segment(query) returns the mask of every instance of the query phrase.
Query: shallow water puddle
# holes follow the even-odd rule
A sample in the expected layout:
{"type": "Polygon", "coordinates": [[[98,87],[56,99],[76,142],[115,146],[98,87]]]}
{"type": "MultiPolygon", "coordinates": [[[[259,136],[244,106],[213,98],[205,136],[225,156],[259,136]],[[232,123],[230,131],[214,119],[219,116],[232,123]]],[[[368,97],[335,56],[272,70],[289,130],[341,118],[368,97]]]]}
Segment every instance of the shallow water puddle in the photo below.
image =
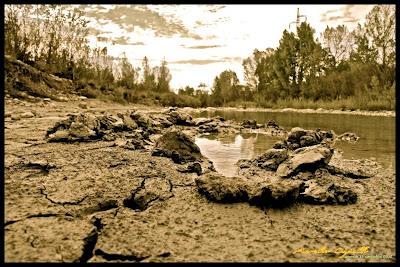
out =
{"type": "Polygon", "coordinates": [[[238,168],[234,164],[240,159],[250,159],[268,150],[280,138],[266,136],[262,134],[240,134],[236,135],[209,135],[196,138],[195,142],[199,147],[203,155],[212,161],[217,172],[229,177],[237,175],[238,168]]]}

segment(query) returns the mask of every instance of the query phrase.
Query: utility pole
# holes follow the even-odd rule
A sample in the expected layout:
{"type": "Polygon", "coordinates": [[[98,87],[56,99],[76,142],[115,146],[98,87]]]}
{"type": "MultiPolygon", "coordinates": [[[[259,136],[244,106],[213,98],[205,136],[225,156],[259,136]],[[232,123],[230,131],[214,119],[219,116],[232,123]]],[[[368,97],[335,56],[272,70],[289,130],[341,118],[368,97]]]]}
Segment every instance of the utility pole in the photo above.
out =
{"type": "Polygon", "coordinates": [[[296,25],[296,34],[297,32],[297,28],[300,26],[301,22],[301,18],[302,18],[306,19],[303,21],[305,22],[307,21],[307,17],[304,15],[300,15],[299,7],[298,9],[297,7],[297,12],[296,21],[294,21],[290,23],[289,24],[289,30],[292,24],[294,24],[296,25]]]}

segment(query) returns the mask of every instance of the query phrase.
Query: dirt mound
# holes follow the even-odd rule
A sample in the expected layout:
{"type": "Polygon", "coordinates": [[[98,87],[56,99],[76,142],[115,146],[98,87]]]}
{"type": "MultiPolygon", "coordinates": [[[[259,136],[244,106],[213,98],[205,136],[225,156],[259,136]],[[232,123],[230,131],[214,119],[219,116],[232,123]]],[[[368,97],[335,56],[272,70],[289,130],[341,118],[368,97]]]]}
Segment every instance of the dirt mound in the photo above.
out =
{"type": "Polygon", "coordinates": [[[14,97],[19,97],[24,98],[29,96],[50,98],[54,100],[62,101],[66,96],[74,94],[72,81],[67,79],[61,78],[41,71],[19,60],[14,59],[6,54],[5,59],[5,73],[6,93],[8,93],[14,97]]]}

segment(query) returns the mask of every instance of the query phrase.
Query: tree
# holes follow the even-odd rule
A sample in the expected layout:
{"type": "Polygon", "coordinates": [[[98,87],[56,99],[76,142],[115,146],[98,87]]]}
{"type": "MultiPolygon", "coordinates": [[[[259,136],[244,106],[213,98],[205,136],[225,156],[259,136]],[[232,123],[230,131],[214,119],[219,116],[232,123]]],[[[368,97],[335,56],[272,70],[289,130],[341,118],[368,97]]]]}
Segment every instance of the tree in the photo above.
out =
{"type": "Polygon", "coordinates": [[[194,96],[195,89],[193,87],[187,86],[183,89],[184,88],[179,89],[178,94],[183,95],[194,96]]]}
{"type": "Polygon", "coordinates": [[[335,28],[327,26],[323,33],[321,35],[321,43],[324,48],[332,55],[335,61],[335,66],[343,62],[349,58],[353,48],[353,42],[354,44],[353,35],[349,31],[345,25],[340,25],[335,28]]]}
{"type": "Polygon", "coordinates": [[[161,63],[161,65],[158,69],[157,74],[156,80],[157,78],[157,91],[160,92],[168,92],[170,89],[169,83],[172,78],[172,77],[169,70],[167,66],[167,62],[164,57],[161,63]]]}
{"type": "Polygon", "coordinates": [[[155,90],[156,86],[155,76],[154,73],[149,64],[148,58],[145,56],[143,59],[142,63],[143,77],[143,81],[142,83],[143,89],[148,91],[151,90],[155,90]]]}
{"type": "Polygon", "coordinates": [[[366,15],[365,30],[365,34],[371,43],[372,50],[375,50],[378,56],[379,63],[382,64],[383,68],[386,68],[395,64],[395,5],[377,5],[366,15]]]}
{"type": "Polygon", "coordinates": [[[356,29],[352,33],[354,40],[355,49],[352,51],[351,56],[351,61],[359,63],[368,64],[376,64],[377,58],[377,53],[375,49],[373,49],[368,38],[366,34],[365,28],[358,24],[356,29]]]}
{"type": "Polygon", "coordinates": [[[251,90],[256,90],[256,89],[258,85],[258,78],[256,75],[257,62],[255,56],[255,54],[259,51],[256,49],[253,54],[253,55],[243,60],[242,64],[244,72],[244,77],[246,84],[247,87],[251,90]]]}
{"type": "Polygon", "coordinates": [[[219,76],[215,77],[214,84],[212,92],[212,96],[215,100],[216,105],[221,105],[221,104],[225,105],[228,101],[231,101],[237,99],[240,93],[238,89],[238,87],[239,81],[235,72],[231,70],[224,70],[219,76]]]}
{"type": "Polygon", "coordinates": [[[137,82],[137,71],[128,60],[126,56],[125,52],[124,52],[121,57],[119,65],[120,65],[121,72],[121,76],[119,82],[119,84],[126,87],[130,89],[134,88],[137,82]]]}
{"type": "Polygon", "coordinates": [[[279,47],[277,48],[274,56],[273,57],[273,67],[276,78],[278,83],[276,83],[280,88],[282,90],[283,96],[294,96],[298,95],[299,90],[298,79],[298,62],[297,58],[299,49],[299,41],[294,34],[284,30],[282,37],[279,43],[279,47]]]}

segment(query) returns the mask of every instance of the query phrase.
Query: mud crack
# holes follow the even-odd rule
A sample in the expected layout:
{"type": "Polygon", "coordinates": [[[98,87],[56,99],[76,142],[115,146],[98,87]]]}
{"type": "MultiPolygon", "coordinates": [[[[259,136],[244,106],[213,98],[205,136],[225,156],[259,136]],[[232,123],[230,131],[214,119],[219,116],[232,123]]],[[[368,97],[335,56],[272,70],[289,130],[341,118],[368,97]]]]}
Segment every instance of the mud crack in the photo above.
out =
{"type": "Polygon", "coordinates": [[[100,249],[96,249],[95,254],[95,255],[100,256],[106,260],[109,261],[113,261],[117,260],[124,261],[130,261],[139,262],[144,260],[150,257],[151,256],[145,256],[141,257],[133,255],[114,254],[107,253],[100,249]]]}
{"type": "Polygon", "coordinates": [[[50,217],[54,217],[63,216],[63,214],[55,213],[57,214],[51,213],[46,213],[44,214],[35,214],[27,216],[27,217],[16,220],[12,220],[5,222],[4,226],[7,226],[24,220],[32,218],[37,218],[50,217]]]}
{"type": "Polygon", "coordinates": [[[59,201],[56,201],[50,198],[46,192],[45,191],[46,189],[43,185],[44,189],[40,187],[40,194],[44,195],[46,199],[50,201],[51,203],[59,205],[78,205],[84,201],[88,196],[87,195],[82,198],[75,201],[67,201],[63,202],[59,201]]]}
{"type": "Polygon", "coordinates": [[[143,211],[147,209],[150,205],[152,203],[156,201],[165,201],[174,196],[173,191],[173,184],[171,180],[162,178],[146,179],[146,178],[142,180],[140,185],[130,192],[132,194],[123,201],[124,206],[132,209],[137,210],[143,211]]]}

